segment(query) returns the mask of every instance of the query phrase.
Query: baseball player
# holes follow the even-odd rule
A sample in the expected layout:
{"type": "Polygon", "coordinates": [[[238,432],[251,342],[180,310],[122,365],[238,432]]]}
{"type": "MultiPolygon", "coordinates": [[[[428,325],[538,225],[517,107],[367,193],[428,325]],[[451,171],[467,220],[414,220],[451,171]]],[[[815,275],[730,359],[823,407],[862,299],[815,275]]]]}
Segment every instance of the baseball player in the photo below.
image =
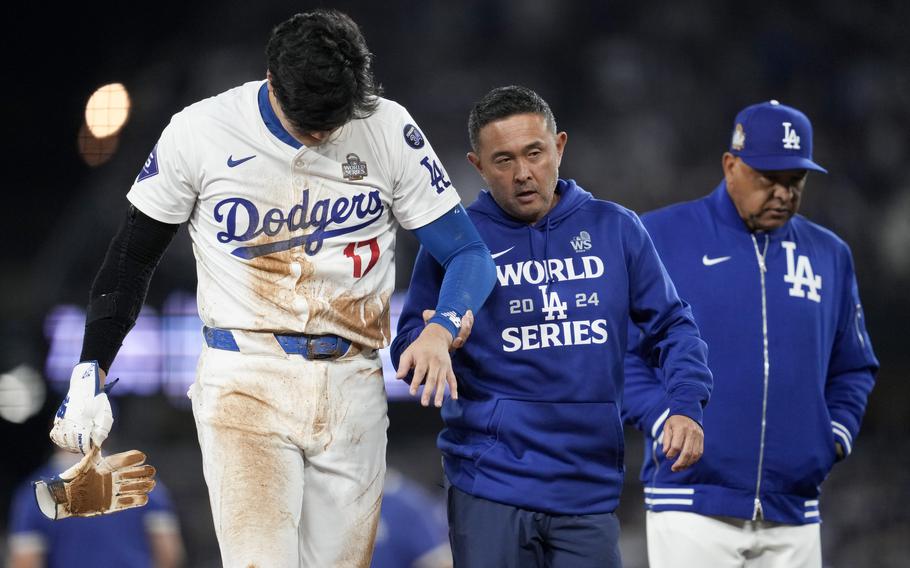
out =
{"type": "Polygon", "coordinates": [[[676,473],[654,447],[666,433],[661,398],[664,375],[641,360],[637,342],[632,342],[626,364],[626,417],[646,433],[646,456],[641,475],[645,488],[649,561],[652,567],[821,567],[819,487],[835,463],[852,450],[878,366],[864,322],[850,250],[835,234],[796,214],[809,171],[826,172],[812,158],[812,129],[809,119],[797,109],[772,101],[746,107],[736,117],[729,151],[722,156],[724,179],[708,197],[645,214],[642,218],[682,297],[690,303],[709,349],[716,387],[703,419],[706,429],[704,458],[687,471],[676,473]]]}
{"type": "Polygon", "coordinates": [[[378,519],[385,464],[387,408],[378,352],[389,340],[389,300],[393,287],[396,226],[414,231],[424,248],[448,268],[433,322],[404,357],[414,372],[412,395],[425,380],[421,403],[441,405],[445,385],[458,397],[448,351],[460,329],[460,318],[479,308],[495,280],[494,266],[432,146],[403,107],[379,96],[370,68],[370,54],[356,23],[337,11],[319,10],[294,16],[274,28],[267,49],[267,80],[251,82],[197,103],[174,115],[126,196],[132,205],[92,286],[82,357],[51,434],[56,444],[82,453],[103,441],[111,425],[103,378],[140,308],[154,267],[180,224],[187,222],[197,262],[199,307],[205,342],[191,396],[216,531],[225,566],[368,566],[378,519]]]}
{"type": "MultiPolygon", "coordinates": [[[[497,262],[497,283],[469,342],[453,356],[461,397],[446,400],[441,414],[446,425],[438,439],[449,487],[449,524],[456,567],[543,568],[619,567],[620,563],[616,514],[623,478],[623,435],[620,411],[623,389],[623,365],[629,317],[643,330],[651,355],[669,374],[664,391],[670,426],[664,449],[680,471],[700,459],[702,442],[701,415],[712,386],[706,351],[687,305],[680,300],[636,214],[617,204],[595,199],[572,180],[559,179],[558,170],[568,135],[558,131],[552,110],[538,94],[521,86],[493,89],[475,104],[468,123],[472,147],[468,157],[489,188],[467,209],[497,262]]],[[[424,252],[419,253],[392,349],[393,361],[424,333],[423,308],[435,305],[443,283],[443,266],[424,252]]]]}

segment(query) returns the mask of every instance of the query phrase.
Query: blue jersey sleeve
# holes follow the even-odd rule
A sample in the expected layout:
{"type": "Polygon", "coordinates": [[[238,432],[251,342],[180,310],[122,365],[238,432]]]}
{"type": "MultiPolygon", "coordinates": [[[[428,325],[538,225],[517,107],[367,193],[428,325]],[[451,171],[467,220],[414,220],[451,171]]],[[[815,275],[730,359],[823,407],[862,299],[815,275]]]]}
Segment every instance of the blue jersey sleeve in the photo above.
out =
{"type": "Polygon", "coordinates": [[[440,218],[413,231],[423,247],[446,271],[440,287],[437,304],[425,304],[423,310],[435,305],[436,313],[429,322],[441,324],[454,336],[458,334],[461,318],[470,309],[476,314],[491,291],[495,282],[495,266],[488,249],[462,206],[458,205],[440,218]]]}

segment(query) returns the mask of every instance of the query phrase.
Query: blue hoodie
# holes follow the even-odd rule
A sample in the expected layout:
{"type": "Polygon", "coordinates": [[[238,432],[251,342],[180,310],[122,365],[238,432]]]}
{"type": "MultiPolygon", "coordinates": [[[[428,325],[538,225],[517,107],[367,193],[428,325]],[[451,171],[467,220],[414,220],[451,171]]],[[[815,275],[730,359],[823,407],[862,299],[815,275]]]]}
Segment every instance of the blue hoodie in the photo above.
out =
{"type": "MultiPolygon", "coordinates": [[[[500,503],[553,514],[587,514],[611,512],[617,507],[623,478],[623,436],[620,412],[623,389],[623,363],[630,317],[642,328],[653,361],[667,371],[666,405],[672,414],[682,414],[699,421],[710,392],[711,376],[706,366],[706,351],[688,306],[679,299],[641,222],[633,212],[609,202],[597,200],[570,180],[558,182],[559,201],[550,213],[532,226],[508,216],[485,191],[467,210],[496,261],[498,281],[476,321],[469,342],[452,356],[459,387],[459,400],[446,399],[441,413],[445,426],[438,439],[448,481],[466,493],[500,503]]],[[[394,363],[424,327],[421,311],[435,305],[443,270],[424,250],[418,255],[392,351],[394,363]]]]}
{"type": "Polygon", "coordinates": [[[819,523],[819,488],[835,460],[835,441],[849,454],[857,434],[878,365],[866,332],[849,248],[838,236],[798,215],[776,230],[751,234],[737,212],[723,181],[710,196],[691,202],[678,204],[644,215],[642,219],[682,296],[690,303],[710,351],[709,363],[716,379],[712,400],[704,415],[705,449],[701,460],[685,471],[674,473],[656,448],[663,428],[662,376],[639,357],[633,340],[626,368],[625,417],[647,433],[646,456],[642,472],[646,503],[652,511],[676,510],[794,524],[819,523]]]}

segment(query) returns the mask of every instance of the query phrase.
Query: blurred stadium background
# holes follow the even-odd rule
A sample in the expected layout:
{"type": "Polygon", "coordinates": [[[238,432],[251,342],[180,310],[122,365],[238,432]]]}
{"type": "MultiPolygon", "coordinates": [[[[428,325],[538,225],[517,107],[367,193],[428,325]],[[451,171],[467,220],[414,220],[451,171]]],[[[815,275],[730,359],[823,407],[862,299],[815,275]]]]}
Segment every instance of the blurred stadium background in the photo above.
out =
{"type": "MultiPolygon", "coordinates": [[[[548,100],[569,140],[561,172],[601,197],[640,211],[708,193],[720,178],[720,162],[737,109],[771,97],[806,111],[815,126],[815,157],[831,174],[811,176],[801,212],[839,233],[853,248],[870,333],[883,365],[854,454],[829,477],[821,504],[826,566],[906,566],[910,557],[910,444],[906,417],[910,408],[910,332],[910,61],[910,4],[896,0],[865,3],[838,0],[777,3],[556,1],[532,0],[273,2],[160,1],[151,3],[70,3],[57,8],[17,6],[4,8],[3,173],[2,250],[0,254],[0,435],[5,447],[0,474],[0,553],[5,540],[5,516],[12,488],[51,453],[47,427],[62,395],[55,377],[66,377],[79,352],[82,312],[92,278],[126,207],[124,195],[170,116],[188,104],[265,74],[264,48],[271,26],[295,13],[321,4],[341,8],[361,24],[387,97],[405,104],[434,144],[466,204],[479,192],[480,181],[464,158],[468,145],[465,119],[473,101],[494,86],[517,83],[536,89],[548,100]],[[85,118],[89,98],[103,85],[113,85],[93,98],[107,112],[85,118]]],[[[199,339],[194,311],[195,263],[183,229],[154,277],[143,317],[111,376],[122,376],[113,443],[145,449],[175,496],[191,567],[219,565],[191,414],[183,397],[199,339]]],[[[405,399],[391,402],[389,462],[441,494],[439,458],[433,441],[440,425],[437,412],[405,399]]],[[[627,483],[621,507],[623,551],[627,568],[646,566],[641,489],[637,479],[641,441],[636,432],[627,433],[627,483]]],[[[412,236],[400,234],[397,288],[406,289],[416,248],[412,236]]]]}

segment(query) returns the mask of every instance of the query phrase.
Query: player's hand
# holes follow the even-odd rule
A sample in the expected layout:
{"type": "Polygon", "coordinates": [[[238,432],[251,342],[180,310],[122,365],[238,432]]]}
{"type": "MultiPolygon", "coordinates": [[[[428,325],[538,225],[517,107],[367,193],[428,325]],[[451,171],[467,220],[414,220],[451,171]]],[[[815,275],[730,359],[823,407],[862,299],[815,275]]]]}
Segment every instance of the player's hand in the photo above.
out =
{"type": "Polygon", "coordinates": [[[663,428],[663,451],[668,459],[676,458],[671,467],[672,472],[682,471],[697,462],[702,457],[704,446],[704,434],[702,428],[692,419],[683,415],[672,415],[666,421],[663,428]]]}
{"type": "Polygon", "coordinates": [[[406,377],[409,371],[413,368],[413,378],[410,385],[410,395],[417,395],[418,388],[425,380],[425,384],[420,403],[427,407],[435,391],[435,406],[441,408],[445,392],[445,384],[448,383],[452,399],[457,399],[457,385],[449,353],[449,349],[453,341],[450,332],[440,324],[432,323],[426,326],[419,336],[404,352],[401,356],[398,369],[397,378],[402,379],[406,377]]]}
{"type": "Polygon", "coordinates": [[[50,437],[55,444],[68,451],[87,455],[92,448],[101,446],[108,435],[112,426],[113,420],[111,408],[107,393],[114,384],[104,387],[104,372],[94,360],[77,364],[71,375],[69,391],[57,411],[50,437]]]}
{"type": "MultiPolygon", "coordinates": [[[[450,347],[450,351],[454,351],[464,346],[471,333],[474,322],[474,318],[472,310],[467,310],[463,317],[461,319],[461,326],[458,334],[450,347]]],[[[428,310],[423,310],[422,315],[425,326],[435,314],[435,310],[428,310]]]]}

